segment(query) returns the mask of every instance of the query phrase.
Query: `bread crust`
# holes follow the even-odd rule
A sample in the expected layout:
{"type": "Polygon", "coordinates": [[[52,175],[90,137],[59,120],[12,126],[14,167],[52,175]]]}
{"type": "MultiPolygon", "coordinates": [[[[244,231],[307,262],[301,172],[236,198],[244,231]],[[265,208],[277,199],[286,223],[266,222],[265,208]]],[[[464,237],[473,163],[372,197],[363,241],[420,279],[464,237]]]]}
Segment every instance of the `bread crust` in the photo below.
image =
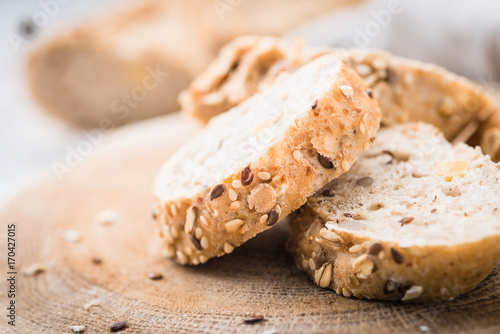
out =
{"type": "Polygon", "coordinates": [[[451,246],[403,247],[396,243],[364,237],[341,231],[334,231],[342,239],[342,248],[316,242],[320,230],[325,224],[311,208],[306,205],[293,223],[291,237],[287,243],[287,248],[293,257],[298,268],[307,274],[317,285],[334,290],[338,294],[348,297],[388,300],[399,300],[417,302],[428,302],[434,300],[445,300],[453,298],[470,291],[487,277],[500,260],[500,235],[495,235],[478,241],[451,246]],[[365,278],[356,272],[354,264],[357,260],[362,265],[373,266],[373,271],[365,278]],[[318,273],[331,264],[331,281],[321,283],[317,279],[318,273]],[[370,255],[370,248],[375,244],[379,244],[382,250],[376,255],[370,255]],[[396,263],[391,252],[393,248],[403,259],[401,263],[396,263]],[[353,252],[348,250],[357,247],[359,251],[353,252]],[[413,287],[414,292],[406,293],[413,287]]]}
{"type": "Polygon", "coordinates": [[[299,269],[303,271],[320,287],[329,288],[345,296],[353,296],[358,298],[425,302],[437,299],[448,299],[456,297],[471,290],[487,277],[500,260],[500,237],[498,208],[485,198],[498,198],[500,166],[492,162],[478,151],[462,144],[453,147],[430,130],[430,125],[410,123],[398,126],[398,130],[414,143],[412,147],[392,133],[385,140],[398,140],[397,144],[376,142],[371,150],[363,155],[352,170],[321,190],[304,205],[292,225],[291,234],[287,247],[299,269]],[[441,159],[461,159],[472,167],[462,170],[477,178],[467,178],[459,171],[448,171],[444,178],[440,173],[441,159]],[[472,189],[480,189],[485,199],[472,202],[466,198],[455,205],[462,193],[472,197],[472,189]],[[435,144],[434,149],[424,150],[426,140],[435,144]],[[441,213],[450,217],[450,224],[440,221],[441,213]],[[478,183],[497,182],[486,189],[484,185],[476,188],[478,183]],[[434,194],[432,188],[424,188],[423,183],[435,185],[434,194]],[[423,166],[434,166],[434,170],[422,170],[423,166]],[[474,234],[469,224],[481,230],[474,234]],[[455,231],[464,231],[459,241],[455,231]],[[390,175],[377,177],[383,170],[390,175]],[[401,182],[408,184],[410,188],[402,188],[401,182]],[[418,190],[409,184],[421,185],[418,190]],[[437,229],[432,226],[448,226],[437,229]],[[444,148],[435,148],[444,143],[444,148]],[[414,156],[409,155],[407,150],[413,152],[414,156]],[[456,188],[456,192],[445,190],[456,188]],[[480,173],[488,173],[487,178],[480,173]],[[429,181],[422,181],[427,176],[429,181]],[[409,178],[415,179],[412,184],[409,178]]]}
{"type": "MultiPolygon", "coordinates": [[[[166,200],[157,194],[158,207],[157,224],[164,243],[167,256],[173,257],[181,264],[197,264],[206,262],[210,258],[228,253],[259,233],[267,229],[305,203],[307,198],[329,181],[348,170],[359,154],[368,147],[379,126],[380,111],[375,101],[367,95],[366,88],[357,74],[342,61],[338,76],[329,86],[327,93],[321,96],[290,125],[281,136],[265,149],[264,153],[247,166],[242,167],[189,198],[178,198],[174,200],[166,200]],[[347,85],[353,88],[353,96],[346,97],[340,88],[347,85]],[[327,167],[319,161],[319,154],[331,161],[332,165],[327,167]]],[[[162,188],[161,177],[156,180],[156,188],[162,188]]]]}

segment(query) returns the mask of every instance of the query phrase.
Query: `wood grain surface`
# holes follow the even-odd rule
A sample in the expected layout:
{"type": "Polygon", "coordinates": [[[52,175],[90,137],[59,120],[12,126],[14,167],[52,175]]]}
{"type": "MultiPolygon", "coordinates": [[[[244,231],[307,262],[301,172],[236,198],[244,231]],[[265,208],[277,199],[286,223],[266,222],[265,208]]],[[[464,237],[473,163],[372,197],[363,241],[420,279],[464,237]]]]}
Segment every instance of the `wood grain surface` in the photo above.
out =
{"type": "Polygon", "coordinates": [[[192,137],[198,127],[177,114],[130,126],[104,138],[104,143],[84,159],[83,163],[59,182],[53,173],[49,173],[14,198],[1,215],[1,259],[2,277],[6,276],[6,237],[8,224],[15,223],[17,232],[17,272],[35,263],[47,264],[46,272],[30,276],[17,274],[17,319],[15,329],[6,324],[7,285],[4,277],[0,293],[1,333],[71,333],[71,325],[86,325],[85,333],[106,333],[114,322],[125,320],[130,324],[122,333],[258,333],[274,329],[278,333],[416,333],[428,331],[432,333],[500,333],[500,266],[478,288],[456,300],[419,305],[359,300],[338,296],[334,292],[319,288],[298,272],[283,247],[288,235],[287,224],[283,222],[237,249],[231,254],[196,267],[183,267],[161,257],[158,234],[151,218],[152,182],[159,167],[180,143],[192,137]],[[122,217],[120,225],[102,225],[95,221],[95,215],[105,209],[113,209],[122,217]],[[79,231],[80,240],[72,243],[63,237],[67,230],[79,231]],[[253,324],[242,323],[248,315],[263,315],[266,320],[253,324]],[[97,298],[100,304],[85,311],[83,305],[97,298]],[[151,272],[162,273],[163,279],[152,280],[147,276],[151,272]],[[91,260],[95,256],[101,257],[102,263],[96,264],[91,260]]]}

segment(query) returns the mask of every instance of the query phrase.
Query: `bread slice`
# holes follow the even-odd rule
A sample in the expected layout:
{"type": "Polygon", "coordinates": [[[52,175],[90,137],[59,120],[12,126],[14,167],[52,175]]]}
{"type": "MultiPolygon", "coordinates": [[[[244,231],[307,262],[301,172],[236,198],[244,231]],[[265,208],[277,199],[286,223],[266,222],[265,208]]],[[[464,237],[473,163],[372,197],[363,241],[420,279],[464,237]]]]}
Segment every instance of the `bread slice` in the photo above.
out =
{"type": "Polygon", "coordinates": [[[423,123],[408,123],[379,130],[373,145],[363,154],[349,171],[330,183],[309,199],[293,223],[291,237],[287,244],[297,266],[321,287],[331,289],[342,295],[370,299],[427,301],[452,298],[471,290],[488,275],[500,260],[500,165],[494,163],[478,149],[462,144],[451,146],[433,126],[423,123]]]}
{"type": "Polygon", "coordinates": [[[307,198],[331,180],[349,169],[359,154],[368,147],[378,128],[380,114],[377,104],[367,93],[366,88],[357,74],[338,58],[330,55],[318,59],[297,71],[286,80],[252,97],[226,113],[214,118],[198,136],[184,146],[166,162],[155,181],[154,190],[159,205],[158,224],[168,255],[174,257],[181,263],[199,264],[210,258],[228,253],[258,233],[269,228],[279,220],[304,204],[307,198]]]}
{"type": "Polygon", "coordinates": [[[304,44],[299,40],[287,41],[271,36],[264,37],[248,35],[236,38],[221,49],[218,56],[203,73],[202,73],[190,84],[189,89],[184,90],[179,96],[179,101],[185,111],[191,116],[203,123],[207,123],[211,118],[234,107],[249,97],[271,85],[281,73],[288,74],[311,60],[306,58],[304,44]]]}
{"type": "Polygon", "coordinates": [[[227,110],[272,82],[287,72],[291,72],[320,55],[332,53],[346,60],[362,77],[366,85],[372,89],[374,97],[379,103],[382,113],[382,126],[411,121],[423,121],[433,124],[443,131],[447,139],[453,140],[460,132],[489,102],[487,95],[473,83],[438,66],[395,56],[385,51],[370,50],[313,49],[305,47],[296,41],[290,43],[275,38],[261,37],[260,41],[254,41],[254,46],[243,50],[241,46],[240,39],[228,44],[206,72],[192,82],[189,88],[181,94],[180,101],[183,109],[196,118],[205,121],[214,115],[227,110]],[[264,56],[269,50],[273,50],[273,57],[264,56]],[[232,58],[225,56],[232,53],[232,58]]]}

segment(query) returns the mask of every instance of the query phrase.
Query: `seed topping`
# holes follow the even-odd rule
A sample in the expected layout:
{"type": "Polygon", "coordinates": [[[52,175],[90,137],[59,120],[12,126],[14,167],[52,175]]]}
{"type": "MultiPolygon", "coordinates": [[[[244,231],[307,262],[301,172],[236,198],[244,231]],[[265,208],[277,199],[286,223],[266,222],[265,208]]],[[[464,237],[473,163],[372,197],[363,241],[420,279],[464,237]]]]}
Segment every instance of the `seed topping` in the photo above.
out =
{"type": "Polygon", "coordinates": [[[329,158],[325,157],[320,154],[318,155],[318,159],[321,165],[326,168],[329,169],[333,168],[333,163],[329,158]]]}
{"type": "Polygon", "coordinates": [[[241,177],[240,179],[243,186],[246,186],[252,183],[253,179],[253,174],[250,168],[249,167],[245,167],[241,173],[241,177]]]}
{"type": "Polygon", "coordinates": [[[404,259],[403,255],[398,251],[395,249],[391,247],[390,253],[391,252],[392,259],[398,264],[399,264],[403,263],[404,259]]]}
{"type": "Polygon", "coordinates": [[[224,184],[219,184],[215,186],[214,186],[211,191],[210,196],[210,200],[213,200],[219,197],[224,193],[225,189],[225,188],[224,184]]]}

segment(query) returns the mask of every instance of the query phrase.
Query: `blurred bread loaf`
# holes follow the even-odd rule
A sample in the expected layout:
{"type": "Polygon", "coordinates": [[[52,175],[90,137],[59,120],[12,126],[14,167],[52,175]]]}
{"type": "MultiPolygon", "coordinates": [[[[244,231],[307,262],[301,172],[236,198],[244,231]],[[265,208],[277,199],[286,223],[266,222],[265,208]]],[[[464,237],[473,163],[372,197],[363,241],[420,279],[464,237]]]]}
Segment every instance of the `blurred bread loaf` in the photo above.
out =
{"type": "Polygon", "coordinates": [[[306,0],[287,2],[283,0],[225,1],[204,1],[200,0],[184,1],[164,1],[153,0],[136,2],[98,19],[81,24],[41,43],[29,56],[28,65],[30,87],[34,96],[45,109],[54,115],[85,127],[101,126],[104,119],[111,120],[113,126],[166,113],[177,109],[176,97],[195,75],[202,71],[223,44],[236,36],[249,33],[262,34],[281,34],[304,21],[345,4],[347,0],[318,0],[312,5],[306,0]]]}
{"type": "Polygon", "coordinates": [[[179,98],[183,108],[191,115],[205,123],[213,116],[225,111],[260,90],[318,56],[327,53],[332,53],[346,60],[360,75],[380,105],[382,113],[382,125],[389,125],[411,121],[423,121],[433,124],[443,131],[447,139],[452,139],[489,104],[489,98],[475,84],[438,66],[395,56],[385,51],[373,50],[314,49],[305,47],[298,41],[289,42],[277,38],[248,36],[241,37],[226,45],[205,72],[195,79],[179,98]],[[253,46],[242,42],[246,40],[252,40],[253,46]]]}

